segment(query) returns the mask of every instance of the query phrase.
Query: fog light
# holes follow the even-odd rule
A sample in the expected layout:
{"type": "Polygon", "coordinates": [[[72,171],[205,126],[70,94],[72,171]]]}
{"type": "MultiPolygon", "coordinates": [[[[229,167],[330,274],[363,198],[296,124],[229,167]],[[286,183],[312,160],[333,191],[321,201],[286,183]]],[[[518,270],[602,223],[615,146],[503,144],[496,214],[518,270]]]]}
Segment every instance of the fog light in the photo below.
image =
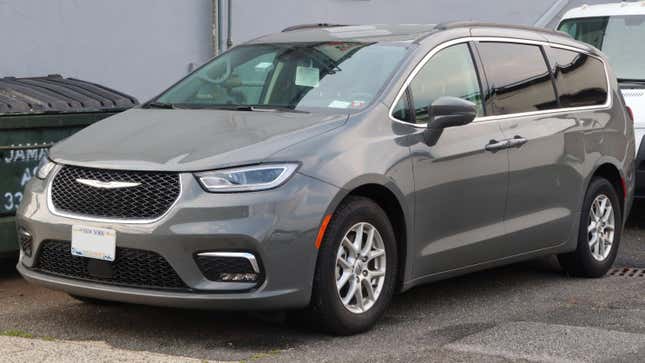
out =
{"type": "Polygon", "coordinates": [[[199,253],[195,256],[195,260],[202,273],[208,280],[222,282],[260,283],[264,276],[258,259],[251,252],[225,252],[203,252],[199,253]]]}
{"type": "Polygon", "coordinates": [[[221,281],[232,282],[256,282],[258,278],[258,275],[254,273],[221,273],[219,277],[221,281]]]}
{"type": "Polygon", "coordinates": [[[18,237],[21,248],[23,252],[27,257],[31,257],[33,253],[33,238],[30,232],[28,232],[25,228],[21,227],[18,230],[18,237]]]}

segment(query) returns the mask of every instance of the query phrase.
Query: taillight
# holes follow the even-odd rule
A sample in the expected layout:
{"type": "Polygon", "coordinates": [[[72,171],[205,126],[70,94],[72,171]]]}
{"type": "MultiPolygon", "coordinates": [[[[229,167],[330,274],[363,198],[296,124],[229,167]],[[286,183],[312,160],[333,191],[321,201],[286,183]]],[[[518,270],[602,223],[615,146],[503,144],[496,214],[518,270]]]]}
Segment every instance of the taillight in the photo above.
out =
{"type": "Polygon", "coordinates": [[[634,120],[634,115],[632,109],[630,107],[626,106],[626,110],[629,116],[631,121],[633,122],[634,120]]]}

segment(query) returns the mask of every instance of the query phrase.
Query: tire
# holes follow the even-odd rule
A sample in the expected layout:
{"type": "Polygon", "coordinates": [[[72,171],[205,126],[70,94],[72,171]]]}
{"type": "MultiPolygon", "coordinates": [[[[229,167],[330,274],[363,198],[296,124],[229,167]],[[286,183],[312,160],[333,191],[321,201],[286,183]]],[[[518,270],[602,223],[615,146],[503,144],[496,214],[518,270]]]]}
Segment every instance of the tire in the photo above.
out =
{"type": "Polygon", "coordinates": [[[604,276],[612,266],[616,258],[622,234],[622,211],[616,190],[610,182],[603,178],[593,178],[585,196],[578,235],[577,248],[574,252],[558,255],[558,260],[565,271],[572,276],[594,278],[604,276]],[[613,211],[614,225],[611,248],[607,249],[596,249],[606,245],[601,242],[590,245],[594,234],[604,237],[598,237],[597,241],[601,241],[609,235],[607,233],[601,234],[592,226],[595,218],[592,212],[593,203],[597,200],[601,203],[605,196],[613,211]],[[591,233],[587,230],[591,228],[591,233]]]}
{"type": "Polygon", "coordinates": [[[397,244],[392,226],[385,212],[372,200],[361,197],[348,197],[338,208],[331,220],[325,233],[319,252],[314,280],[311,303],[306,312],[307,320],[326,332],[338,335],[351,335],[369,330],[384,313],[392,298],[395,289],[398,267],[397,244]],[[373,233],[372,256],[380,255],[381,247],[386,255],[366,260],[360,253],[356,254],[356,249],[345,243],[341,252],[341,243],[345,236],[354,237],[363,231],[364,251],[368,249],[367,241],[373,228],[377,231],[373,233]],[[360,296],[365,295],[363,307],[365,311],[356,311],[361,309],[358,299],[358,289],[346,306],[342,301],[341,294],[347,298],[350,294],[352,284],[357,287],[361,285],[360,296]],[[351,268],[344,264],[344,268],[337,264],[337,256],[344,256],[343,261],[354,261],[351,268]],[[342,281],[346,273],[349,277],[341,289],[337,288],[337,278],[342,281]],[[370,286],[375,299],[370,299],[367,288],[370,286]],[[381,274],[384,268],[384,276],[373,277],[381,274]],[[358,256],[354,259],[350,254],[358,256]]]}
{"type": "Polygon", "coordinates": [[[72,294],[68,294],[70,297],[78,301],[86,304],[97,305],[101,305],[105,306],[110,305],[115,305],[119,303],[117,302],[111,301],[92,298],[80,296],[72,294]]]}

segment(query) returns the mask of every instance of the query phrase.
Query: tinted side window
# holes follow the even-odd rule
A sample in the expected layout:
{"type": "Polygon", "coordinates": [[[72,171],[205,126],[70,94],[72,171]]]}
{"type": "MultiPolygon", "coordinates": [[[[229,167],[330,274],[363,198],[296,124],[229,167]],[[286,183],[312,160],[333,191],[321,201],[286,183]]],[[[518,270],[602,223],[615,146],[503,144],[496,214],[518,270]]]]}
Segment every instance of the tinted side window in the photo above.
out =
{"type": "Polygon", "coordinates": [[[599,60],[590,56],[576,52],[562,49],[552,48],[551,52],[555,69],[556,84],[560,98],[561,107],[574,107],[600,105],[604,104],[607,99],[607,86],[606,75],[603,63],[599,60]]]}
{"type": "Polygon", "coordinates": [[[433,56],[422,68],[410,84],[416,119],[416,123],[425,123],[429,122],[428,108],[434,101],[443,96],[451,96],[465,99],[475,103],[478,107],[478,116],[483,114],[482,100],[479,82],[468,44],[459,44],[442,50],[433,56]]]}
{"type": "Polygon", "coordinates": [[[479,44],[479,49],[485,72],[490,88],[489,100],[493,114],[500,115],[552,109],[558,106],[551,76],[540,46],[509,43],[484,42],[479,44]]]}

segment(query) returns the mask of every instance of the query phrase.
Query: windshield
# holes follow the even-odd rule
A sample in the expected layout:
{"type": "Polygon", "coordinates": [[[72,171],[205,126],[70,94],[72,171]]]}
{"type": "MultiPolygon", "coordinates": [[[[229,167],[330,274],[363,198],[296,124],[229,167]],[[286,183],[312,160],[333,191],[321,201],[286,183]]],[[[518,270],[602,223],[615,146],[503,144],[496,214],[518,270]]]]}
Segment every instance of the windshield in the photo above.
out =
{"type": "Polygon", "coordinates": [[[263,44],[238,46],[221,55],[192,74],[156,99],[154,103],[190,108],[269,107],[295,109],[299,108],[352,109],[362,109],[374,99],[405,55],[406,47],[399,45],[386,45],[375,43],[349,42],[319,43],[263,44]]]}
{"type": "Polygon", "coordinates": [[[645,38],[645,15],[630,15],[628,16],[594,17],[590,18],[568,19],[563,21],[559,26],[559,30],[568,33],[577,40],[590,44],[603,51],[608,57],[611,64],[619,79],[626,80],[645,80],[645,68],[642,63],[645,58],[645,49],[642,45],[645,38]]]}

